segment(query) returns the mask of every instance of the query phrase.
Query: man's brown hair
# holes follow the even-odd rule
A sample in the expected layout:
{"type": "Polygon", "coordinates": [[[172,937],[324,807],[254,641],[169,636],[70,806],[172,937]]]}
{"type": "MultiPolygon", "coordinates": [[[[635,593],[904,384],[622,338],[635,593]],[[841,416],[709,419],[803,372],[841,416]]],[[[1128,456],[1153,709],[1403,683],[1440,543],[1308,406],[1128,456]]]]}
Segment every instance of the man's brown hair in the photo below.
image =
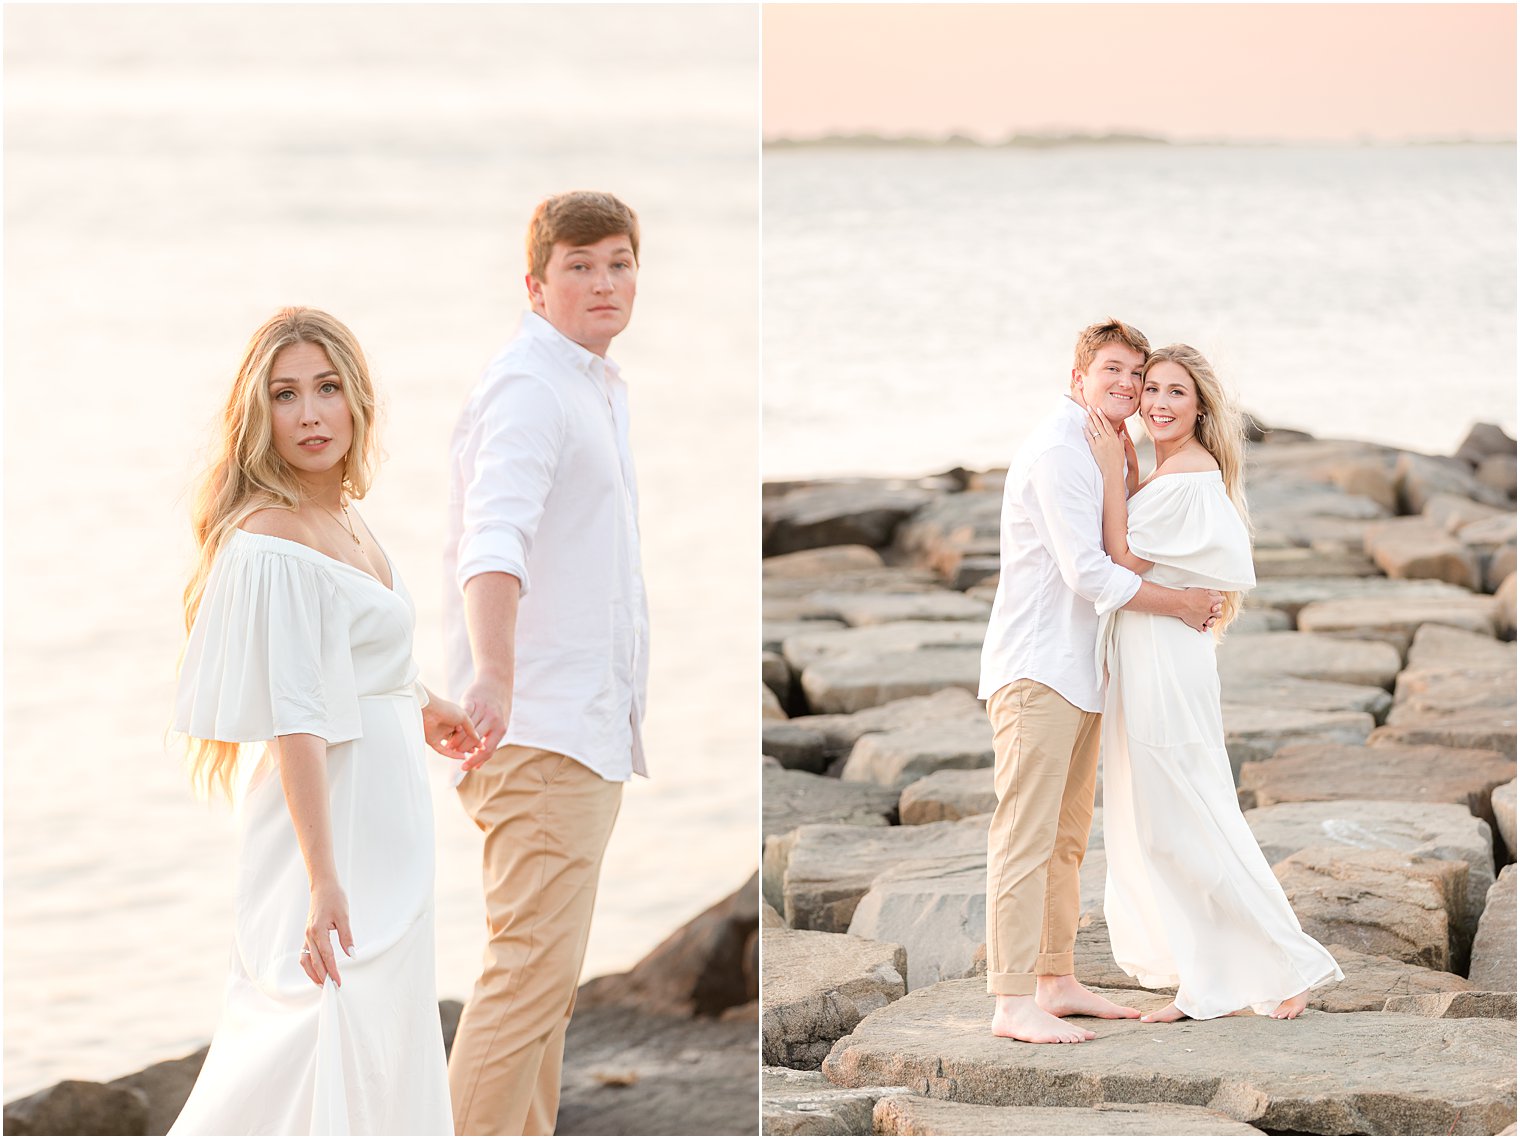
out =
{"type": "Polygon", "coordinates": [[[1139,353],[1143,358],[1148,357],[1150,349],[1147,338],[1137,329],[1117,319],[1110,319],[1090,326],[1079,333],[1074,352],[1074,369],[1085,373],[1092,363],[1099,349],[1107,343],[1118,342],[1139,353]]]}
{"type": "Polygon", "coordinates": [[[561,242],[577,247],[592,245],[608,237],[627,234],[636,263],[639,255],[639,227],[636,213],[612,194],[593,191],[573,191],[545,198],[535,210],[529,224],[526,243],[529,272],[536,280],[545,280],[546,269],[553,246],[561,242]]]}

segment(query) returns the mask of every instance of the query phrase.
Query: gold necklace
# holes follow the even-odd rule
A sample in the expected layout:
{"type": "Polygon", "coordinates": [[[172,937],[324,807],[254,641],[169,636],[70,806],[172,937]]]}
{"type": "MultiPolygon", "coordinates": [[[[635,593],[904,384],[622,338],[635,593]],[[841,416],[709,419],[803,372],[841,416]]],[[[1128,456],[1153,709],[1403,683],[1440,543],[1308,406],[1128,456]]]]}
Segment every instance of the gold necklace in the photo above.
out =
{"type": "Polygon", "coordinates": [[[340,521],[337,516],[320,503],[313,499],[314,503],[344,528],[357,548],[363,549],[362,543],[348,518],[348,511],[346,505],[340,501],[340,508],[344,518],[340,521]]]}

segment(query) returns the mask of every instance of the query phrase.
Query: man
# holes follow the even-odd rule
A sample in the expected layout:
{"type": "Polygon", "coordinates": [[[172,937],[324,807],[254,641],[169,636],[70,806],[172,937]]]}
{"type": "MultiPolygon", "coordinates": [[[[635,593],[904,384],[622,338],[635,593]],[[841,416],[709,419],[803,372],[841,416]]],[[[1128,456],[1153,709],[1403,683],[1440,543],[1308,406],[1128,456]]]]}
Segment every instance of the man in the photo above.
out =
{"type": "Polygon", "coordinates": [[[1148,343],[1139,331],[1115,319],[1084,329],[1077,342],[1068,398],[1032,432],[1008,470],[1001,517],[1000,578],[982,654],[980,691],[994,728],[996,806],[988,838],[987,952],[989,993],[996,996],[992,1033],[1034,1043],[1077,1043],[1095,1036],[1058,1018],[1073,1015],[1132,1019],[1140,1014],[1090,992],[1074,978],[1073,953],[1080,910],[1078,876],[1093,813],[1103,683],[1094,657],[1099,617],[1118,608],[1176,616],[1197,630],[1207,629],[1221,610],[1221,594],[1206,589],[1173,590],[1147,582],[1108,559],[1102,548],[1102,478],[1086,441],[1088,407],[1095,408],[1123,433],[1123,422],[1137,407],[1148,343]]]}
{"type": "Polygon", "coordinates": [[[463,775],[458,789],[464,807],[484,833],[484,878],[490,936],[482,974],[460,1020],[448,1067],[456,1130],[463,1135],[551,1135],[555,1129],[564,1041],[585,952],[601,861],[620,805],[623,782],[646,771],[640,737],[647,679],[648,619],[641,573],[634,470],[629,450],[627,389],[607,349],[629,322],[636,291],[639,231],[634,212],[611,194],[574,191],[541,202],[529,224],[527,290],[531,306],[517,335],[492,362],[465,407],[451,444],[450,534],[445,560],[450,589],[445,614],[451,683],[482,737],[483,765],[463,775]]]}

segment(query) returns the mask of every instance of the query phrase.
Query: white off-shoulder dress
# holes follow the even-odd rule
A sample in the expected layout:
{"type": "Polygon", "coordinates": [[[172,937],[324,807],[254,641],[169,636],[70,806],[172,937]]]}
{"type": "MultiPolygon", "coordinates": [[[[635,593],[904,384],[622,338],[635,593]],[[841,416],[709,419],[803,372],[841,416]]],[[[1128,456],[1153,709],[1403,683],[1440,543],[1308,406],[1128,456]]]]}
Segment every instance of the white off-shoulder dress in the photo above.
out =
{"type": "Polygon", "coordinates": [[[314,986],[299,964],[310,900],[308,880],[272,752],[266,750],[235,800],[238,839],[234,934],[223,1016],[194,1089],[170,1133],[190,1135],[452,1135],[453,1129],[436,992],[434,929],[434,838],[416,669],[412,659],[413,604],[393,566],[391,590],[368,574],[301,544],[239,530],[233,533],[213,564],[182,664],[175,727],[197,738],[256,743],[296,732],[326,739],[329,806],[337,873],[348,898],[354,956],[336,950],[342,985],[314,986]]]}
{"type": "MultiPolygon", "coordinates": [[[[1107,873],[1104,908],[1114,957],[1121,968],[1147,988],[1177,987],[1177,1008],[1194,1019],[1208,1019],[1246,1008],[1266,1014],[1288,997],[1343,977],[1330,953],[1304,932],[1240,810],[1224,737],[1214,639],[1171,617],[1119,611],[1108,617],[1098,646],[1110,673],[1101,728],[1107,873]]],[[[1143,578],[1164,586],[1243,591],[1255,585],[1249,536],[1216,471],[1156,477],[1129,499],[1128,543],[1134,555],[1156,564],[1143,578]]]]}

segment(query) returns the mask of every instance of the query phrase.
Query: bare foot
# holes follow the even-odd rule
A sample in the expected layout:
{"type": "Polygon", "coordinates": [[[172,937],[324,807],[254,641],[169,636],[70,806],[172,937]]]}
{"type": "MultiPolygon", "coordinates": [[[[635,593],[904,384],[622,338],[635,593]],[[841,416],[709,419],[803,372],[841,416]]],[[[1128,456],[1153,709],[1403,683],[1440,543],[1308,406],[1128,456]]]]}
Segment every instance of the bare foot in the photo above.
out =
{"type": "Polygon", "coordinates": [[[1105,1019],[1132,1019],[1140,1017],[1139,1011],[1133,1008],[1118,1005],[1089,990],[1070,975],[1038,977],[1036,1001],[1040,1008],[1055,1017],[1076,1016],[1087,1016],[1105,1019]]]}
{"type": "Polygon", "coordinates": [[[1096,1034],[1078,1027],[1069,1025],[1041,1009],[1032,996],[1017,997],[999,996],[991,1027],[993,1036],[1010,1038],[1032,1043],[1078,1043],[1093,1039],[1096,1034]]]}
{"type": "Polygon", "coordinates": [[[1154,1012],[1143,1015],[1140,1019],[1147,1023],[1166,1023],[1173,1022],[1183,1019],[1187,1019],[1186,1014],[1179,1010],[1174,1003],[1170,1003],[1163,1008],[1154,1012]]]}
{"type": "Polygon", "coordinates": [[[1270,1015],[1273,1019],[1294,1019],[1307,1008],[1307,990],[1283,1001],[1270,1015]]]}

